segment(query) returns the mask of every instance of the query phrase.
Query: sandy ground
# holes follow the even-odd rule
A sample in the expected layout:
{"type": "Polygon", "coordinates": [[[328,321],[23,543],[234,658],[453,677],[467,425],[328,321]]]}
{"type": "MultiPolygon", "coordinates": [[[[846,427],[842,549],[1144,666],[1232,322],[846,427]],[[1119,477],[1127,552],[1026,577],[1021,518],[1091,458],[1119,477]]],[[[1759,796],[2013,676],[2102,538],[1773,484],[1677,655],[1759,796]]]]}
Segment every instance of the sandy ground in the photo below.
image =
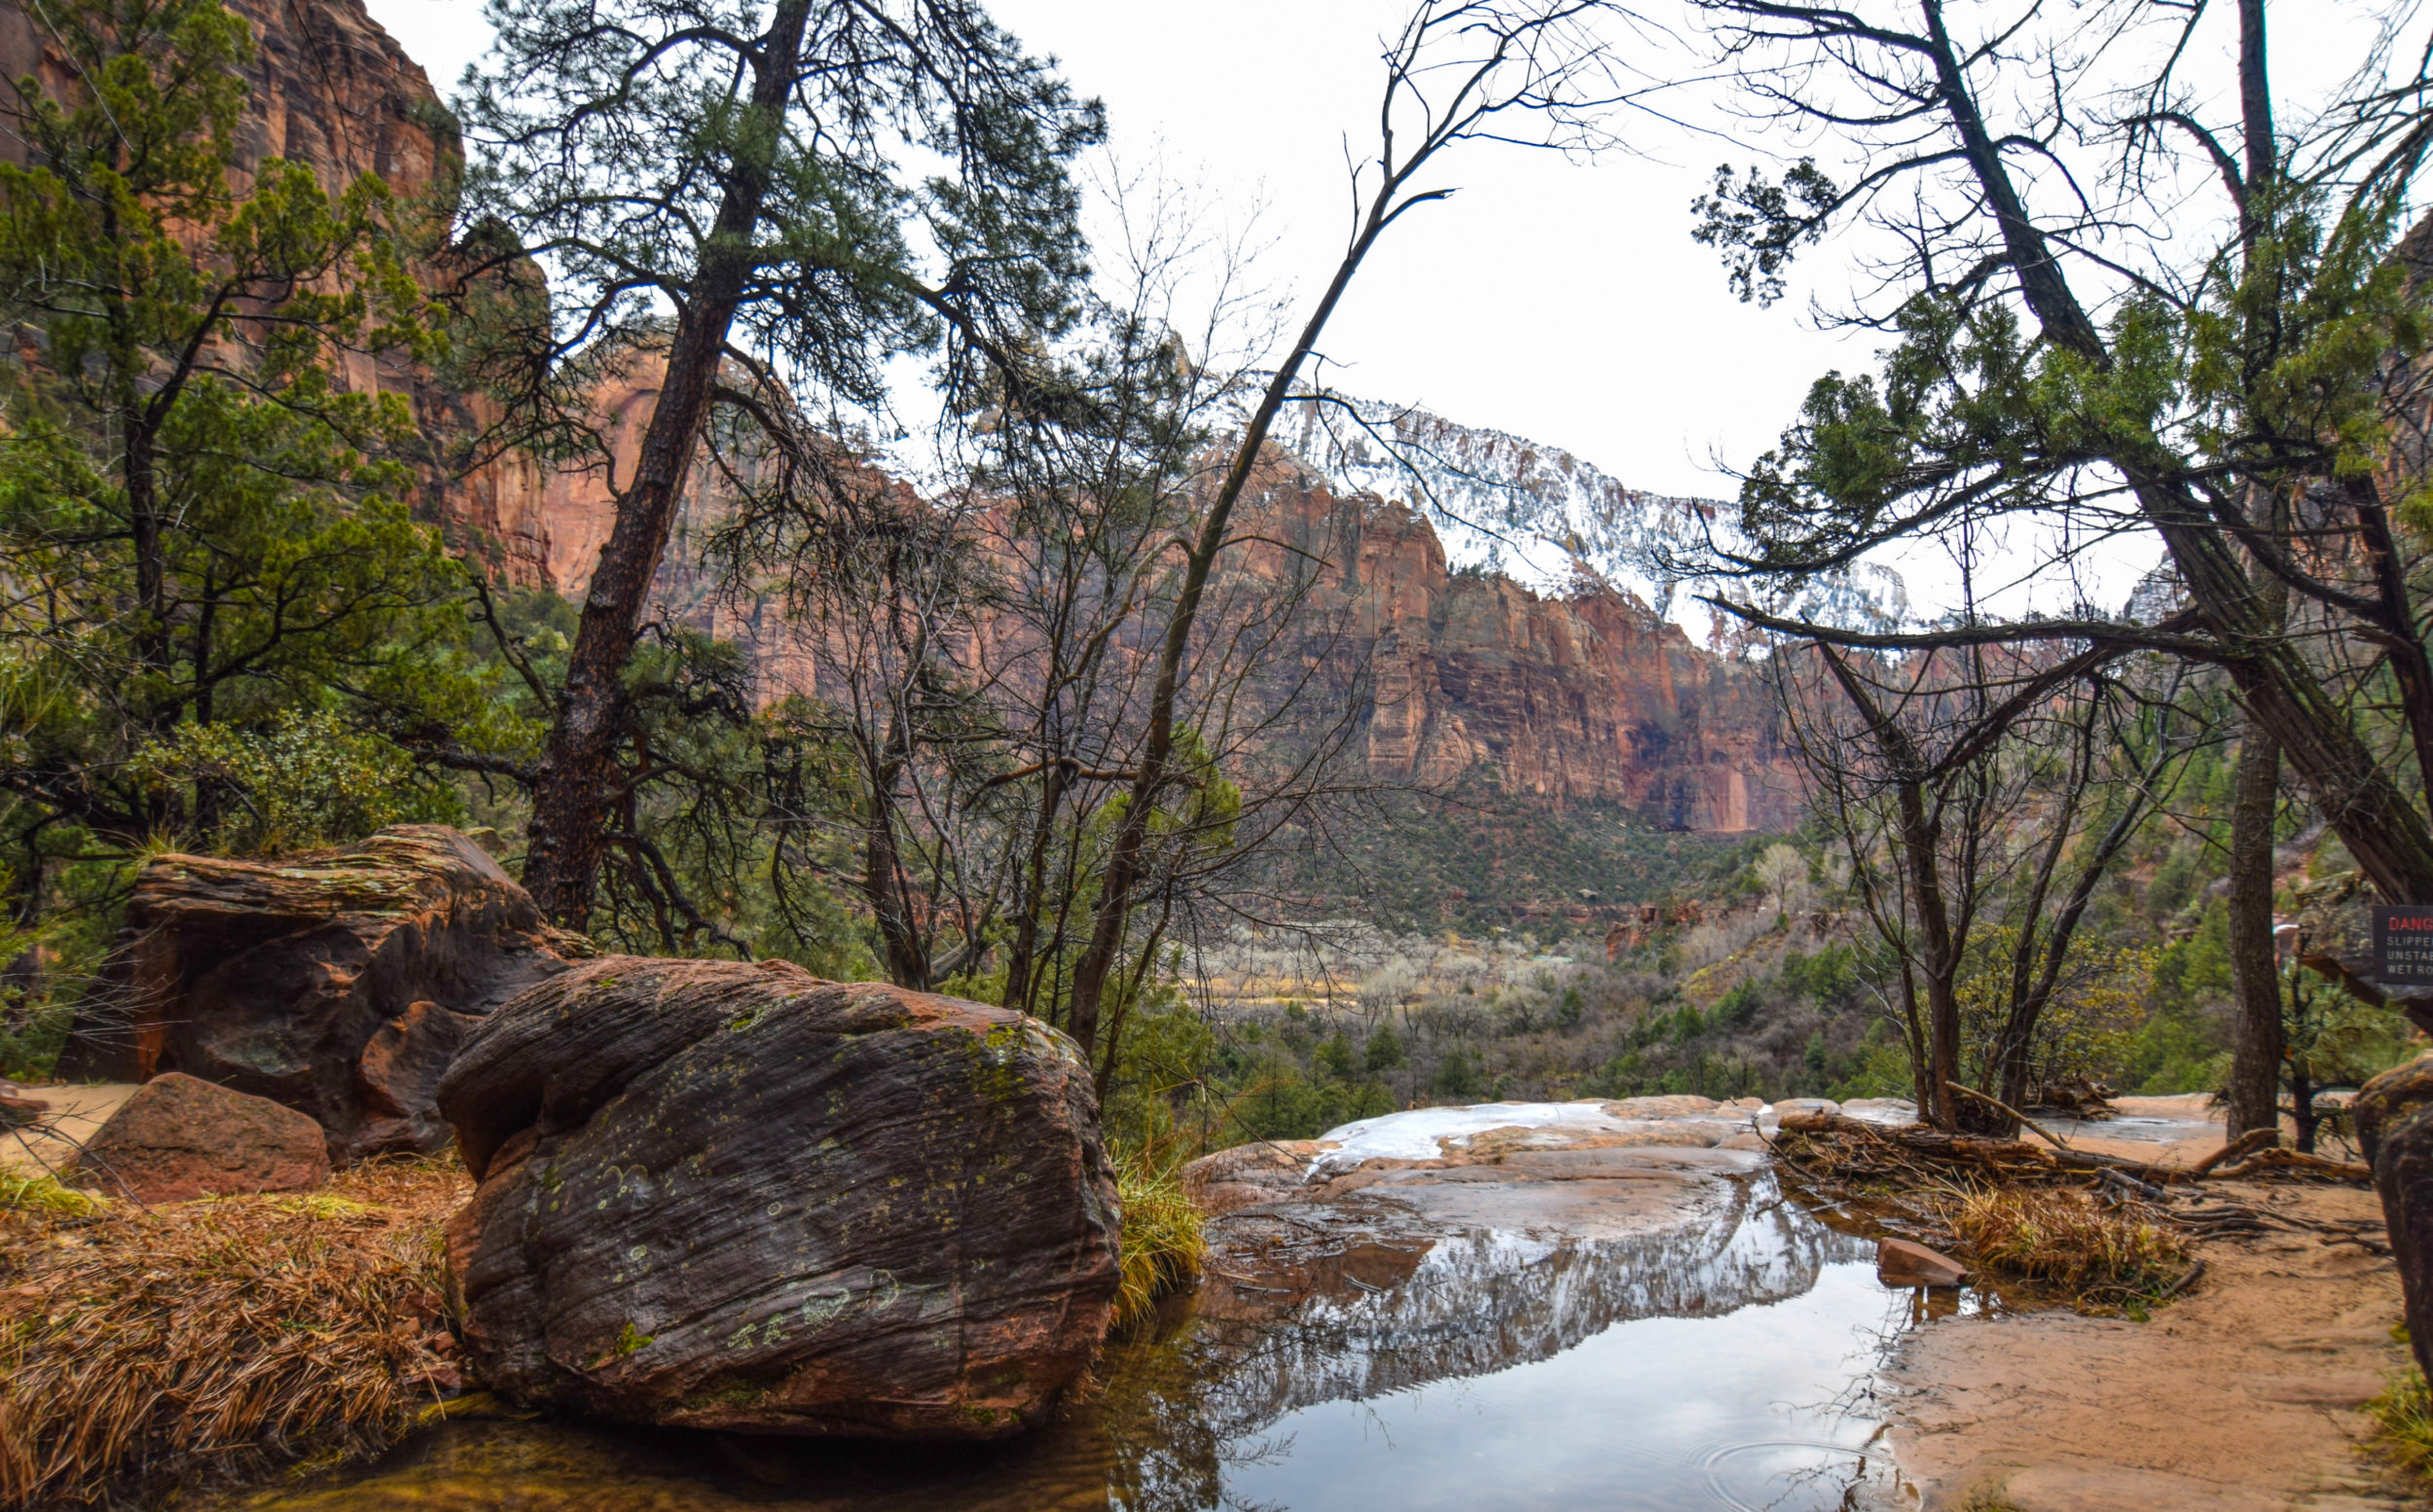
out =
{"type": "MultiPolygon", "coordinates": [[[[2209,1270],[2191,1295],[2143,1323],[2054,1311],[1999,1318],[1951,1317],[1911,1334],[1888,1373],[1895,1455],[1924,1512],[2363,1512],[2420,1507],[2358,1451],[2370,1428],[2358,1407],[2406,1364],[2406,1350],[2390,1337],[2401,1309],[2397,1276],[2389,1257],[2302,1234],[2208,1241],[2197,1248],[2209,1270]]],[[[2366,1189],[2320,1184],[2221,1182],[2221,1194],[2313,1219],[2380,1219],[2378,1200],[2366,1189]]],[[[2215,1140],[2171,1141],[2173,1157],[2209,1152],[2215,1140]]]]}
{"type": "Polygon", "coordinates": [[[30,1130],[0,1131],[0,1170],[22,1174],[54,1172],[67,1165],[84,1139],[90,1137],[136,1089],[136,1084],[97,1083],[30,1085],[23,1088],[24,1095],[49,1105],[52,1114],[41,1124],[30,1130]]]}

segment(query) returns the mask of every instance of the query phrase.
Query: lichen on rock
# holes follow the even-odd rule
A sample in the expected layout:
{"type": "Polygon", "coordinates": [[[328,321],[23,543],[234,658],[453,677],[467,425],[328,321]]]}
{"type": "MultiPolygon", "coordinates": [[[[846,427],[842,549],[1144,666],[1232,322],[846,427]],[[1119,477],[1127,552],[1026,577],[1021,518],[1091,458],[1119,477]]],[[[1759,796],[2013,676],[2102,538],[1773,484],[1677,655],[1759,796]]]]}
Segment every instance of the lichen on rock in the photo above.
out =
{"type": "Polygon", "coordinates": [[[523,992],[477,1028],[440,1087],[439,1102],[481,1187],[449,1229],[451,1271],[483,1379],[512,1395],[633,1421],[752,1432],[964,1438],[1002,1436],[1035,1422],[1091,1356],[1110,1318],[1117,1283],[1118,1206],[1086,1064],[1063,1035],[1011,1011],[877,985],[824,983],[794,966],[611,957],[578,967],[523,992]]]}

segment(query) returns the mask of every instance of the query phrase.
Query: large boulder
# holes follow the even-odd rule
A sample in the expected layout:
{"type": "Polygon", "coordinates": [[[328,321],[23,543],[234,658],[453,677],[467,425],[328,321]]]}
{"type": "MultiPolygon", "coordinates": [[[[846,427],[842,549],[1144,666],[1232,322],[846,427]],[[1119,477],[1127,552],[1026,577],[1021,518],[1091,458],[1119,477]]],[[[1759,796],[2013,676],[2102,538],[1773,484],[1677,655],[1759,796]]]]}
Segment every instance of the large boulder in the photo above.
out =
{"type": "Polygon", "coordinates": [[[82,1147],[66,1172],[73,1183],[148,1204],[182,1202],[201,1197],[309,1189],[328,1179],[331,1169],[322,1129],[311,1119],[281,1104],[171,1071],[136,1090],[82,1147]]]}
{"type": "Polygon", "coordinates": [[[486,1383],[514,1396],[637,1422],[760,1433],[993,1438],[1033,1423],[1087,1361],[1108,1323],[1118,1280],[1119,1211],[1086,1064],[1069,1040],[1023,1014],[881,985],[826,983],[792,965],[603,957],[531,988],[478,1026],[440,1085],[438,1101],[481,1185],[448,1229],[449,1260],[465,1339],[486,1383]]]}
{"type": "Polygon", "coordinates": [[[2412,1348],[2427,1375],[2433,1375],[2433,1052],[2367,1081],[2352,1105],[2361,1147],[2383,1206],[2395,1263],[2400,1276],[2412,1348]]]}
{"type": "Polygon", "coordinates": [[[450,1132],[432,1113],[431,1088],[470,1024],[516,992],[563,967],[580,943],[546,927],[529,895],[469,838],[446,826],[405,825],[382,830],[350,851],[279,862],[251,862],[173,854],[153,858],[137,876],[108,990],[80,1020],[60,1066],[63,1076],[136,1082],[172,1069],[284,1103],[323,1126],[332,1158],[343,1163],[382,1151],[442,1148],[450,1132]]]}

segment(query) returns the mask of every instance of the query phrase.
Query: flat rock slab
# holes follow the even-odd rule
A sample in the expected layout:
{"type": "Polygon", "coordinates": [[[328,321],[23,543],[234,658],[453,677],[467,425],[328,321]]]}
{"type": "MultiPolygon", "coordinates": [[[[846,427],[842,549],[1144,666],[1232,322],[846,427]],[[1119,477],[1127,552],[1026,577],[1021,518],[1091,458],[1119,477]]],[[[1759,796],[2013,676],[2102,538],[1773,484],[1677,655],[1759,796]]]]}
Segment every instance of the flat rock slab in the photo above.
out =
{"type": "Polygon", "coordinates": [[[1020,1013],[878,985],[825,983],[791,965],[604,957],[539,984],[485,1019],[456,1057],[437,1095],[480,1187],[447,1231],[452,1275],[481,1379],[508,1395],[631,1421],[756,1433],[959,1438],[1001,1437],[1035,1422],[1095,1352],[1110,1316],[1117,1280],[1118,1212],[1088,1069],[1070,1040],[1020,1013]]]}
{"type": "MultiPolygon", "coordinates": [[[[2366,1415],[2345,1409],[2406,1361],[2390,1331],[2399,1314],[2399,1281],[2388,1259],[2296,1236],[2204,1241],[2204,1278],[2146,1321],[2084,1316],[2059,1309],[1995,1317],[1950,1316],[1909,1330],[1883,1374],[1895,1462],[1921,1495],[1920,1512],[1960,1512],[2009,1504],[2025,1512],[2306,1509],[2322,1494],[2345,1494],[2371,1463],[2356,1452],[2372,1428],[2366,1415]]],[[[2374,1194],[2347,1185],[2220,1182],[2230,1196],[2305,1220],[2346,1225],[2376,1214],[2374,1194]]]]}
{"type": "Polygon", "coordinates": [[[29,1175],[54,1173],[65,1169],[111,1116],[140,1087],[130,1083],[94,1083],[87,1084],[46,1084],[30,1089],[28,1095],[45,1104],[48,1113],[40,1124],[14,1131],[0,1138],[0,1170],[29,1175]]]}
{"type": "Polygon", "coordinates": [[[128,1097],[91,1138],[66,1173],[71,1181],[108,1196],[130,1198],[146,1204],[175,1203],[204,1197],[309,1189],[327,1180],[331,1170],[323,1130],[313,1120],[280,1104],[172,1071],[154,1079],[128,1097]]]}

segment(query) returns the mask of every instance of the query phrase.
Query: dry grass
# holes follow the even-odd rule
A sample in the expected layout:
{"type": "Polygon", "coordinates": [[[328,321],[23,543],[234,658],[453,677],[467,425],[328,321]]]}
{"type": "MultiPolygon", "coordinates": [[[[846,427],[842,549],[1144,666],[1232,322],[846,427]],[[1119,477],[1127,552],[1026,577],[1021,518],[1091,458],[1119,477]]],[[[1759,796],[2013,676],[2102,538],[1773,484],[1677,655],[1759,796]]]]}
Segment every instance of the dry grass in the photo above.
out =
{"type": "Polygon", "coordinates": [[[2394,1379],[2386,1391],[2368,1402],[2365,1409],[2377,1424],[2373,1450],[2424,1489],[2433,1492],[2433,1391],[2421,1370],[2412,1367],[2394,1379]]]}
{"type": "Polygon", "coordinates": [[[341,1173],[327,1190],[310,1194],[222,1199],[144,1209],[128,1203],[72,1206],[29,1182],[14,1186],[0,1209],[0,1505],[28,1508],[140,1499],[175,1483],[251,1478],[295,1461],[332,1462],[379,1452],[435,1404],[454,1376],[445,1353],[439,1226],[470,1188],[454,1160],[377,1162],[341,1173]]]}
{"type": "Polygon", "coordinates": [[[2121,1302],[2161,1294],[2185,1271],[2189,1258],[2183,1239],[2132,1206],[2104,1206],[2078,1190],[2062,1187],[1993,1186],[1949,1188],[1943,1203],[1943,1221],[1967,1255],[1988,1269],[2062,1287],[2084,1300],[2121,1302]]]}
{"type": "Polygon", "coordinates": [[[1147,1314],[1160,1297],[1194,1280],[1200,1273],[1207,1251],[1201,1211],[1184,1193],[1175,1170],[1158,1169],[1143,1156],[1120,1153],[1115,1161],[1122,1212],[1121,1281],[1115,1321],[1119,1327],[1147,1314]]]}

